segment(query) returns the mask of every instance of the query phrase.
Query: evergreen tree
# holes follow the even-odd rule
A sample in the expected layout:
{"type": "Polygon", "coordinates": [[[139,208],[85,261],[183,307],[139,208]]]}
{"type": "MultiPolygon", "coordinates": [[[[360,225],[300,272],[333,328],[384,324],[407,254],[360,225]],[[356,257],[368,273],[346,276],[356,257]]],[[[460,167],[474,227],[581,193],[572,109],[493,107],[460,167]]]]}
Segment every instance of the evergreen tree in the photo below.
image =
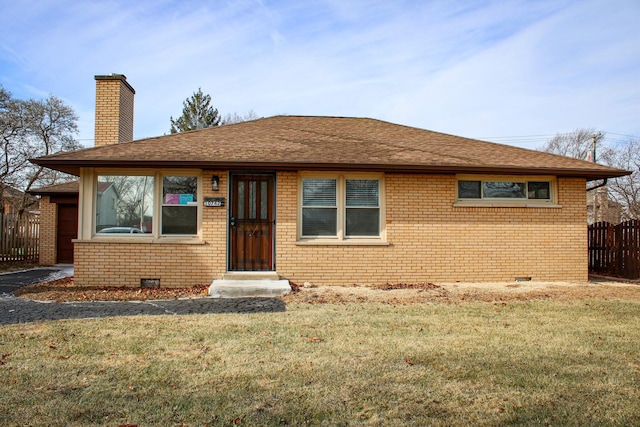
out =
{"type": "Polygon", "coordinates": [[[192,96],[184,101],[182,115],[176,119],[171,116],[171,127],[170,131],[172,134],[182,132],[193,130],[206,128],[220,125],[221,118],[217,109],[211,106],[211,95],[204,95],[200,87],[197,92],[194,92],[192,96]]]}

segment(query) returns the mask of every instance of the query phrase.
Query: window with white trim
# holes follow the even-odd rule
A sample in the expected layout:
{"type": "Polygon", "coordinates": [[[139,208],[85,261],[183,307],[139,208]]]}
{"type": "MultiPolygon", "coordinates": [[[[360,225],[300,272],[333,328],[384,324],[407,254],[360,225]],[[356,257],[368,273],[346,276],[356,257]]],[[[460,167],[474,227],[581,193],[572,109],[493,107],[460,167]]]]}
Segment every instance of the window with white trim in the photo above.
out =
{"type": "Polygon", "coordinates": [[[525,199],[550,200],[550,183],[547,181],[532,182],[500,181],[478,181],[460,180],[458,183],[458,197],[461,199],[525,199]]]}
{"type": "Polygon", "coordinates": [[[101,174],[97,175],[95,187],[95,232],[97,236],[145,236],[163,237],[180,236],[191,237],[198,234],[199,226],[198,187],[199,179],[197,175],[187,175],[157,172],[140,175],[111,175],[101,174]]]}
{"type": "Polygon", "coordinates": [[[337,179],[313,178],[304,178],[302,181],[302,236],[307,237],[321,237],[319,236],[333,237],[337,236],[337,179]]]}
{"type": "Polygon", "coordinates": [[[151,175],[99,175],[97,178],[95,202],[95,232],[102,235],[126,234],[135,235],[142,235],[152,233],[152,227],[154,216],[154,187],[155,177],[151,175]]]}
{"type": "Polygon", "coordinates": [[[347,237],[360,236],[379,236],[380,232],[379,182],[378,180],[372,179],[345,179],[345,234],[347,237]]]}
{"type": "Polygon", "coordinates": [[[459,176],[457,180],[457,200],[461,202],[471,202],[476,201],[483,202],[510,203],[527,202],[528,204],[552,204],[555,200],[555,178],[549,177],[493,177],[459,176]]]}
{"type": "Polygon", "coordinates": [[[162,203],[161,221],[162,235],[197,235],[197,176],[163,176],[162,203]]]}
{"type": "Polygon", "coordinates": [[[318,176],[304,176],[301,180],[301,215],[300,236],[304,239],[326,238],[333,239],[368,238],[380,239],[382,231],[381,198],[381,180],[380,175],[370,176],[346,175],[322,175],[318,176]]]}

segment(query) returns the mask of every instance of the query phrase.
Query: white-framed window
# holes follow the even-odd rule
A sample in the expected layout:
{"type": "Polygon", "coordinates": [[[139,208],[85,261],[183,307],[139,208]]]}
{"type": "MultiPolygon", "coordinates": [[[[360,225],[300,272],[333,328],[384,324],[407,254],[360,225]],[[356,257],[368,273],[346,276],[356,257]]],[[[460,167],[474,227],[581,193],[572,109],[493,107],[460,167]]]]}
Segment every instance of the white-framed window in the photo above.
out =
{"type": "Polygon", "coordinates": [[[110,174],[97,176],[95,191],[95,232],[99,235],[137,235],[152,234],[155,214],[154,204],[155,192],[155,175],[136,175],[110,174]]]}
{"type": "Polygon", "coordinates": [[[489,204],[493,206],[534,206],[553,205],[557,202],[556,190],[557,182],[556,177],[542,176],[493,176],[461,175],[456,178],[456,203],[461,204],[489,204]]]}
{"type": "Polygon", "coordinates": [[[162,181],[161,235],[196,235],[198,228],[198,199],[197,195],[198,181],[197,176],[163,175],[162,181]]]}
{"type": "Polygon", "coordinates": [[[113,173],[100,171],[95,174],[94,189],[94,232],[96,237],[137,237],[144,236],[157,238],[166,237],[194,237],[199,234],[200,224],[200,210],[199,206],[201,181],[199,173],[156,171],[143,172],[139,174],[130,174],[119,171],[113,173]]]}
{"type": "Polygon", "coordinates": [[[384,187],[384,176],[380,174],[358,174],[302,173],[300,179],[299,237],[303,240],[320,240],[324,239],[344,241],[349,240],[382,239],[384,235],[384,212],[382,203],[384,187]]]}
{"type": "Polygon", "coordinates": [[[338,178],[312,178],[302,178],[302,237],[336,237],[338,232],[338,178]]]}

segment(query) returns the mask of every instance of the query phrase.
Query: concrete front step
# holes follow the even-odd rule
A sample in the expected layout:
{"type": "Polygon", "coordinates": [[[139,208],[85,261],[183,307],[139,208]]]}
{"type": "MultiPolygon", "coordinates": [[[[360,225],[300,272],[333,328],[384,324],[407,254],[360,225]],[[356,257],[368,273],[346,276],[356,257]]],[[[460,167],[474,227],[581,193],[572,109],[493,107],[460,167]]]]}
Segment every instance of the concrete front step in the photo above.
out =
{"type": "Polygon", "coordinates": [[[255,272],[234,271],[223,274],[222,279],[233,280],[279,280],[280,278],[277,272],[266,271],[266,272],[261,271],[255,272]]]}
{"type": "Polygon", "coordinates": [[[209,296],[216,298],[235,298],[258,297],[273,297],[285,295],[292,291],[288,280],[252,279],[224,279],[217,279],[213,281],[209,288],[209,296]]]}

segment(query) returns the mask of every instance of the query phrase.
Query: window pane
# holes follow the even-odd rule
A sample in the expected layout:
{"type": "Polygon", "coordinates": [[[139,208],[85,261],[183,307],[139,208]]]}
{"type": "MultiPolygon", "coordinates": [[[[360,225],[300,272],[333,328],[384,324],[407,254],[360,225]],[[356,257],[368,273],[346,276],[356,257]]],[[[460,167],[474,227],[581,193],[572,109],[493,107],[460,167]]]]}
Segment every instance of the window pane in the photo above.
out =
{"type": "Polygon", "coordinates": [[[303,179],[303,206],[336,206],[336,179],[303,179]]]}
{"type": "Polygon", "coordinates": [[[346,236],[379,236],[379,208],[365,208],[359,209],[355,208],[346,209],[346,236]]]}
{"type": "Polygon", "coordinates": [[[379,193],[378,188],[379,184],[378,180],[350,179],[346,179],[346,206],[378,206],[378,197],[379,193]]]}
{"type": "Polygon", "coordinates": [[[550,182],[528,182],[528,199],[550,199],[550,182]]]}
{"type": "Polygon", "coordinates": [[[268,217],[268,185],[267,181],[261,181],[260,200],[261,205],[260,210],[261,214],[260,215],[260,219],[267,219],[268,217]]]}
{"type": "Polygon", "coordinates": [[[163,176],[163,199],[161,229],[162,235],[197,235],[197,176],[163,176]]]}
{"type": "Polygon", "coordinates": [[[302,232],[303,236],[337,236],[337,210],[334,208],[303,208],[302,232]]]}
{"type": "Polygon", "coordinates": [[[526,183],[522,182],[483,182],[483,193],[485,198],[526,198],[526,183]]]}
{"type": "Polygon", "coordinates": [[[162,206],[162,235],[193,235],[197,234],[197,206],[162,206]]]}
{"type": "Polygon", "coordinates": [[[257,182],[253,180],[249,182],[249,219],[256,219],[256,205],[257,201],[256,198],[256,194],[257,182]]]}
{"type": "Polygon", "coordinates": [[[481,199],[481,181],[458,181],[458,198],[472,198],[481,199]]]}
{"type": "Polygon", "coordinates": [[[154,176],[98,176],[96,192],[96,233],[111,233],[138,235],[144,233],[152,233],[154,198],[154,176]]]}
{"type": "Polygon", "coordinates": [[[238,219],[244,219],[245,217],[245,181],[239,181],[238,184],[238,219]]]}
{"type": "Polygon", "coordinates": [[[163,203],[169,205],[182,205],[197,203],[197,177],[193,176],[165,176],[163,179],[163,203]]]}

